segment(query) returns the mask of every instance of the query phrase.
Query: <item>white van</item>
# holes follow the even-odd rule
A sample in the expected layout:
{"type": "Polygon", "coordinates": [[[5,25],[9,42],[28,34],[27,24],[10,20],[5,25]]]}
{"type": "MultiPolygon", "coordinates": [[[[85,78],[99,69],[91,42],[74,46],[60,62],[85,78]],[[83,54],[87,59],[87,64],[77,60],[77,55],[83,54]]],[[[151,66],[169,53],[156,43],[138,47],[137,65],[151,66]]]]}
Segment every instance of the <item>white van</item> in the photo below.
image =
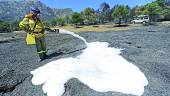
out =
{"type": "Polygon", "coordinates": [[[130,21],[134,24],[137,23],[142,23],[142,24],[150,22],[149,21],[149,16],[147,15],[138,15],[140,16],[137,16],[133,19],[135,20],[130,21]]]}

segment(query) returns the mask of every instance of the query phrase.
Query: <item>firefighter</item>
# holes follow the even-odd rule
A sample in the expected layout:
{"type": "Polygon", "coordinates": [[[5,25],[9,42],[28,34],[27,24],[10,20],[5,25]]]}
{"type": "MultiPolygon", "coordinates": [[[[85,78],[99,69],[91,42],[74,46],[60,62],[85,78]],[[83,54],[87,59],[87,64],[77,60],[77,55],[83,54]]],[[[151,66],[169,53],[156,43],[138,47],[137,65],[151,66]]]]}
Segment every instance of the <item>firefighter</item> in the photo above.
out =
{"type": "Polygon", "coordinates": [[[44,60],[47,57],[46,52],[47,54],[46,47],[45,36],[44,31],[45,33],[45,28],[41,20],[40,19],[39,15],[40,11],[37,7],[32,7],[31,6],[30,11],[27,15],[26,14],[23,20],[21,21],[19,25],[21,29],[25,31],[26,32],[27,32],[33,36],[34,36],[36,46],[38,55],[39,55],[40,59],[40,61],[44,60]]]}

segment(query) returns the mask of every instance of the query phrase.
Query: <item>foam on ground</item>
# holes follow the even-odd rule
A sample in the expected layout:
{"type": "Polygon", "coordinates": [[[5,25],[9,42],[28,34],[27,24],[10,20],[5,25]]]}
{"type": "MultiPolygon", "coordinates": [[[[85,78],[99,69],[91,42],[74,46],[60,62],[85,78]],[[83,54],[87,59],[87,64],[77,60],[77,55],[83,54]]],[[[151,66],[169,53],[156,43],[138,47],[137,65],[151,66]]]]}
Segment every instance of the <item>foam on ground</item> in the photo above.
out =
{"type": "Polygon", "coordinates": [[[144,74],[140,71],[138,67],[129,62],[119,55],[121,50],[109,47],[108,46],[109,44],[105,42],[93,42],[91,43],[87,43],[87,47],[83,52],[83,53],[75,58],[69,57],[71,58],[65,58],[54,61],[51,62],[31,72],[33,76],[32,81],[33,84],[38,85],[43,85],[43,90],[45,94],[46,92],[48,96],[61,96],[64,92],[64,85],[68,80],[72,78],[76,78],[78,79],[85,84],[86,84],[91,88],[97,91],[102,92],[112,91],[116,92],[120,92],[126,94],[131,94],[141,96],[144,92],[144,88],[148,83],[148,82],[144,74]]]}

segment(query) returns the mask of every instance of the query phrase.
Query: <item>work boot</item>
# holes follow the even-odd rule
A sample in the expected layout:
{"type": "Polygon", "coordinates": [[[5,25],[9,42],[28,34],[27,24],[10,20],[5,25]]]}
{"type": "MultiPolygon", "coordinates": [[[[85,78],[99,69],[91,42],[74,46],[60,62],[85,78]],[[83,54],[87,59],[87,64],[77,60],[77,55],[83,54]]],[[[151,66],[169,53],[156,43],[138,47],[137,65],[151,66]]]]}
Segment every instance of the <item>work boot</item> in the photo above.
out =
{"type": "Polygon", "coordinates": [[[47,57],[44,56],[43,58],[40,58],[40,62],[44,61],[47,57]]]}
{"type": "Polygon", "coordinates": [[[41,62],[46,59],[40,59],[39,62],[41,62]]]}
{"type": "Polygon", "coordinates": [[[49,56],[45,53],[44,52],[44,57],[47,58],[49,56]]]}
{"type": "Polygon", "coordinates": [[[45,55],[41,53],[39,54],[40,62],[44,60],[45,60],[45,55]]]}
{"type": "Polygon", "coordinates": [[[45,52],[43,55],[44,56],[40,58],[41,60],[39,61],[42,61],[48,58],[48,54],[47,56],[45,52]]]}

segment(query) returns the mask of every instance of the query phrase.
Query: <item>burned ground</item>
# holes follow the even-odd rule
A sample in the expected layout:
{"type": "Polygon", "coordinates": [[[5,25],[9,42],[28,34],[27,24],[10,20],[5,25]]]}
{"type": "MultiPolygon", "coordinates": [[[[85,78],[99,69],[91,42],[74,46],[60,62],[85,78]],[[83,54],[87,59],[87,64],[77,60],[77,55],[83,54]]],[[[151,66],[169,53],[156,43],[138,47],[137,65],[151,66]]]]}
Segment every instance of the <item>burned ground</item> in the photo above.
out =
{"type": "MultiPolygon", "coordinates": [[[[169,60],[170,54],[170,28],[163,26],[151,26],[147,27],[125,31],[113,32],[89,32],[77,33],[85,38],[89,42],[93,42],[97,41],[104,42],[109,42],[110,47],[122,48],[123,49],[121,54],[125,59],[139,67],[141,71],[145,74],[149,82],[148,86],[145,87],[145,91],[143,96],[170,96],[170,58],[169,60]]],[[[24,38],[24,34],[7,33],[9,34],[2,34],[1,36],[11,37],[12,39],[0,42],[0,96],[47,96],[42,91],[41,86],[36,86],[32,85],[31,80],[32,76],[29,72],[49,62],[62,58],[70,57],[74,57],[80,54],[85,47],[86,49],[84,42],[72,36],[68,35],[58,34],[52,33],[48,33],[46,38],[47,40],[48,52],[49,58],[44,61],[39,62],[35,46],[26,46],[24,38]]],[[[127,95],[115,92],[109,92],[103,93],[97,92],[91,89],[85,85],[75,78],[68,81],[65,85],[65,92],[62,96],[133,96],[131,95],[127,95]]]]}

